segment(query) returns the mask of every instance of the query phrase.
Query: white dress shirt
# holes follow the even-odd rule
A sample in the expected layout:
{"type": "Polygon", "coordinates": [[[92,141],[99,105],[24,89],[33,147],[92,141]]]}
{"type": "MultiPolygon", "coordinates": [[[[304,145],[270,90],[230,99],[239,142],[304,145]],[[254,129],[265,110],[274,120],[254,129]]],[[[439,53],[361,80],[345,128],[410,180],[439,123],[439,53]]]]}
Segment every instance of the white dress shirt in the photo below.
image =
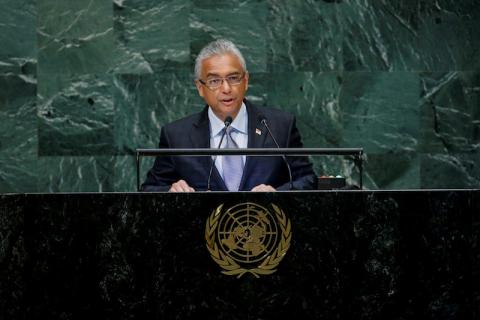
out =
{"type": "MultiPolygon", "coordinates": [[[[241,107],[236,117],[230,126],[234,128],[231,134],[232,137],[240,148],[247,148],[248,144],[248,116],[246,107],[243,101],[241,107]]],[[[210,106],[208,109],[208,114],[210,126],[210,148],[218,148],[222,134],[222,131],[225,126],[223,121],[216,116],[210,106]]],[[[217,170],[223,178],[223,173],[222,160],[223,156],[217,156],[215,163],[217,170]]],[[[226,144],[226,138],[224,138],[222,142],[221,148],[224,148],[226,144]]],[[[246,156],[242,156],[243,164],[245,164],[246,156]]],[[[212,159],[215,159],[215,156],[212,156],[212,159]]]]}

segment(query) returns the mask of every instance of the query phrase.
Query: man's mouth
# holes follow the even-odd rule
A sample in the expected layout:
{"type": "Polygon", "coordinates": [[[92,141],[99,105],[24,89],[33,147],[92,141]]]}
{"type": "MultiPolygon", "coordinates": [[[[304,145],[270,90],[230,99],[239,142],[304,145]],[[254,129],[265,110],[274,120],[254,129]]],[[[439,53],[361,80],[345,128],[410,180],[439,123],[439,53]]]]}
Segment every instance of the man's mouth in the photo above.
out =
{"type": "Polygon", "coordinates": [[[222,104],[227,105],[229,105],[233,103],[235,99],[233,98],[228,98],[224,99],[221,99],[222,104]]]}

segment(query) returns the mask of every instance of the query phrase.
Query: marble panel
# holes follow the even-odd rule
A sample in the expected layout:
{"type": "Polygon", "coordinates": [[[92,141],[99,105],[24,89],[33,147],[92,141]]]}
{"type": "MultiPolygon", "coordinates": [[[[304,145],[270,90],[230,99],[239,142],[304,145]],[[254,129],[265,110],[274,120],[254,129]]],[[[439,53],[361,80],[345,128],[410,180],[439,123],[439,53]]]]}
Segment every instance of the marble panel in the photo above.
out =
{"type": "Polygon", "coordinates": [[[337,147],[341,145],[342,129],[342,114],[339,103],[339,97],[343,80],[341,74],[334,72],[317,73],[307,72],[286,72],[271,74],[272,78],[269,85],[268,104],[293,113],[297,118],[297,125],[302,135],[304,145],[308,147],[337,147]]]}
{"type": "Polygon", "coordinates": [[[425,71],[433,71],[476,70],[480,69],[480,56],[477,51],[480,45],[480,37],[478,37],[478,30],[480,26],[480,8],[478,1],[472,0],[459,1],[449,0],[434,1],[436,2],[425,1],[421,1],[417,4],[419,13],[418,34],[417,42],[414,44],[421,56],[420,70],[425,71]]]}
{"type": "Polygon", "coordinates": [[[421,157],[418,153],[408,152],[388,152],[379,154],[367,154],[364,166],[364,188],[372,190],[380,190],[419,189],[421,186],[421,157]]]}
{"type": "Polygon", "coordinates": [[[421,145],[421,150],[425,152],[442,153],[471,152],[480,149],[480,72],[460,72],[438,73],[420,73],[422,98],[421,103],[421,130],[422,134],[421,145]]]}
{"type": "Polygon", "coordinates": [[[9,62],[0,62],[0,75],[21,75],[34,76],[36,79],[37,67],[37,62],[35,58],[12,58],[7,60],[9,62]]]}
{"type": "Polygon", "coordinates": [[[342,114],[341,121],[343,127],[342,146],[347,147],[363,147],[367,153],[385,153],[393,151],[399,153],[417,152],[420,135],[420,109],[418,103],[420,94],[419,85],[419,78],[417,74],[408,72],[344,72],[344,80],[339,99],[342,114]]]}
{"type": "Polygon", "coordinates": [[[297,0],[291,1],[284,0],[280,1],[268,0],[268,5],[267,42],[268,72],[305,71],[336,71],[343,70],[342,43],[344,30],[342,22],[346,5],[338,1],[319,1],[309,0],[305,1],[297,0]]]}
{"type": "MultiPolygon", "coordinates": [[[[296,116],[297,126],[301,134],[304,147],[329,148],[347,147],[342,142],[343,131],[342,114],[339,98],[342,91],[343,77],[341,73],[333,72],[280,72],[276,73],[269,73],[270,79],[265,79],[267,92],[265,105],[274,106],[292,113],[296,116]]],[[[316,156],[311,158],[317,175],[340,175],[346,177],[354,184],[358,184],[358,170],[353,166],[353,162],[338,156],[316,156]]]]}
{"type": "Polygon", "coordinates": [[[42,74],[38,90],[39,98],[38,114],[39,118],[38,133],[39,147],[39,155],[43,156],[70,155],[107,155],[114,154],[114,132],[113,128],[114,114],[113,99],[111,90],[112,84],[112,75],[86,75],[75,77],[51,76],[46,77],[42,74]]]}
{"type": "Polygon", "coordinates": [[[109,192],[114,191],[114,173],[115,157],[99,156],[95,157],[91,156],[66,157],[52,156],[44,156],[38,158],[38,189],[48,193],[67,192],[109,192]]]}
{"type": "Polygon", "coordinates": [[[37,17],[36,0],[2,0],[2,9],[0,12],[0,43],[3,43],[0,47],[0,73],[5,64],[9,64],[12,60],[23,59],[32,59],[36,60],[37,56],[36,35],[37,17]]]}
{"type": "Polygon", "coordinates": [[[476,52],[479,44],[479,40],[475,32],[478,27],[479,8],[472,0],[468,0],[461,3],[449,0],[437,1],[405,1],[347,0],[342,15],[342,25],[344,29],[343,57],[345,70],[358,70],[421,71],[469,70],[473,67],[478,65],[480,61],[476,52]]]}
{"type": "Polygon", "coordinates": [[[253,103],[258,106],[268,106],[270,97],[275,95],[275,93],[272,89],[272,85],[276,80],[276,78],[283,75],[267,73],[266,72],[258,73],[253,73],[249,73],[249,83],[248,88],[246,94],[246,98],[253,103]]]}
{"type": "Polygon", "coordinates": [[[114,81],[115,119],[115,146],[118,154],[133,154],[136,148],[154,148],[158,146],[161,127],[165,124],[196,112],[200,112],[204,106],[204,102],[199,96],[193,81],[193,72],[189,70],[179,70],[175,72],[166,72],[149,75],[116,75],[114,81]]]}
{"type": "Polygon", "coordinates": [[[480,184],[480,168],[478,164],[480,163],[480,151],[465,153],[453,153],[449,154],[441,153],[429,153],[421,154],[421,188],[479,188],[480,184]]]}
{"type": "Polygon", "coordinates": [[[190,16],[190,49],[193,62],[201,49],[208,43],[219,38],[225,38],[234,42],[242,52],[247,63],[247,69],[251,72],[265,72],[267,69],[267,59],[265,39],[266,37],[267,13],[267,6],[265,1],[256,0],[236,1],[223,0],[214,2],[206,0],[192,0],[192,10],[190,16]]]}
{"type": "MultiPolygon", "coordinates": [[[[113,191],[118,192],[137,192],[137,184],[136,157],[129,155],[115,157],[114,172],[114,182],[113,191]]],[[[140,166],[140,170],[139,179],[140,185],[144,182],[148,171],[152,168],[155,158],[153,157],[142,157],[139,164],[140,166]]]]}
{"type": "Polygon", "coordinates": [[[24,74],[8,74],[0,76],[0,192],[33,192],[37,191],[36,180],[37,171],[35,162],[37,155],[37,118],[36,114],[37,108],[36,102],[37,86],[37,81],[34,75],[24,74]]]}
{"type": "Polygon", "coordinates": [[[95,1],[83,1],[67,0],[61,1],[37,0],[38,26],[38,74],[47,74],[80,75],[91,73],[100,73],[108,71],[112,67],[114,47],[113,26],[113,11],[112,2],[107,0],[95,1]]]}
{"type": "Polygon", "coordinates": [[[342,18],[341,22],[344,32],[342,51],[344,67],[345,70],[356,71],[366,70],[373,71],[412,71],[418,69],[421,61],[421,55],[416,45],[418,37],[418,1],[356,0],[346,0],[342,12],[342,18]]]}
{"type": "Polygon", "coordinates": [[[120,73],[137,74],[159,72],[166,70],[174,70],[191,66],[190,57],[189,15],[191,6],[190,0],[161,1],[139,0],[130,1],[116,0],[114,4],[114,32],[116,44],[114,73],[120,73]]]}
{"type": "Polygon", "coordinates": [[[18,157],[10,156],[0,156],[0,193],[10,193],[14,192],[18,193],[31,192],[39,192],[37,181],[38,177],[38,163],[36,157],[27,157],[23,154],[23,159],[18,157]]]}

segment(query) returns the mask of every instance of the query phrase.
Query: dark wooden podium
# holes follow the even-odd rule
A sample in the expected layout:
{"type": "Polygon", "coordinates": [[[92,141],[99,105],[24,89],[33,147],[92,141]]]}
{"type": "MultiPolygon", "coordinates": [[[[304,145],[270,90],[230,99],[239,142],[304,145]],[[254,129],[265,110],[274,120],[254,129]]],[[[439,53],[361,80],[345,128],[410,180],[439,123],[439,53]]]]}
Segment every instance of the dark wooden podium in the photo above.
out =
{"type": "Polygon", "coordinates": [[[0,195],[0,319],[298,319],[478,319],[480,301],[479,286],[479,260],[480,190],[425,190],[421,191],[335,191],[259,193],[227,193],[217,192],[182,194],[153,193],[43,194],[14,194],[0,195]],[[269,208],[273,204],[281,208],[291,223],[291,238],[288,249],[273,274],[257,277],[248,272],[240,277],[223,274],[221,266],[215,262],[207,248],[205,234],[207,221],[220,205],[227,208],[244,203],[253,203],[269,208]]]}

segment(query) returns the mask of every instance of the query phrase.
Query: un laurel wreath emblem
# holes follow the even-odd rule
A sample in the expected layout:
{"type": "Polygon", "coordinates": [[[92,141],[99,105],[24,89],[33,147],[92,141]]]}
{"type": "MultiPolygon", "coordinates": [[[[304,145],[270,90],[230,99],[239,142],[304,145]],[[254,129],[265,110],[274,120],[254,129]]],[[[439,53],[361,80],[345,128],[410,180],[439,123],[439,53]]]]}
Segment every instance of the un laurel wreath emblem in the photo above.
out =
{"type": "Polygon", "coordinates": [[[223,204],[217,207],[211,214],[207,220],[205,232],[206,244],[212,258],[222,269],[222,273],[229,275],[235,275],[239,278],[246,273],[250,273],[257,277],[274,273],[290,246],[292,234],[290,221],[278,206],[271,204],[273,211],[250,201],[233,206],[222,213],[223,204]]]}

